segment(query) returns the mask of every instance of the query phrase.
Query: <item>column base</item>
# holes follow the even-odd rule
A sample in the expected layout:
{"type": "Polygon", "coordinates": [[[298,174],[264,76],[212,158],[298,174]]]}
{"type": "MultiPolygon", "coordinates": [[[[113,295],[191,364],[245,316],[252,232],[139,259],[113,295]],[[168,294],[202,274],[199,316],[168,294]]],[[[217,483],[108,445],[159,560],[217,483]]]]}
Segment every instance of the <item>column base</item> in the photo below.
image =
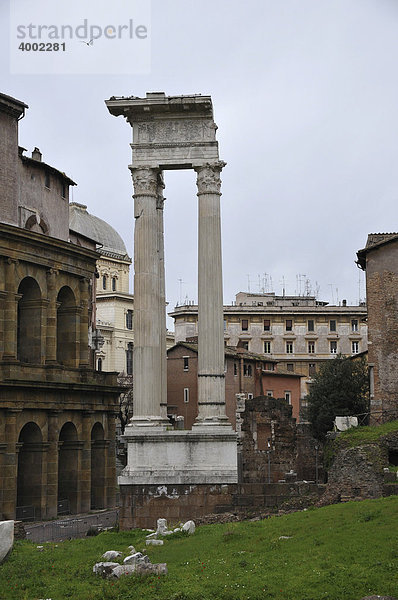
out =
{"type": "Polygon", "coordinates": [[[198,416],[195,421],[192,428],[193,431],[197,431],[201,430],[206,431],[215,431],[219,429],[227,432],[229,431],[234,432],[231,424],[227,416],[223,416],[201,417],[198,416]]]}
{"type": "Polygon", "coordinates": [[[125,435],[129,435],[128,429],[132,428],[156,428],[156,430],[164,430],[171,426],[170,421],[166,418],[160,416],[133,416],[128,423],[125,431],[125,435]]]}
{"type": "Polygon", "coordinates": [[[127,426],[125,432],[124,437],[128,445],[128,463],[118,479],[120,485],[144,484],[151,485],[219,483],[237,483],[237,435],[233,430],[226,427],[202,427],[189,431],[170,430],[166,431],[158,427],[146,428],[127,426]]]}

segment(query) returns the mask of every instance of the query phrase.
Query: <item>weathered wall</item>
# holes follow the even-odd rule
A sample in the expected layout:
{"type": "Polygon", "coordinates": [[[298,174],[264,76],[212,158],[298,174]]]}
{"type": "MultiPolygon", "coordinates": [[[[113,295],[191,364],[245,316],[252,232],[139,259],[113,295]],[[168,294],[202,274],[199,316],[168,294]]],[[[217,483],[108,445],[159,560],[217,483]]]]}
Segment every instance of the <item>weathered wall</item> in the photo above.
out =
{"type": "Polygon", "coordinates": [[[339,440],[329,443],[328,453],[335,451],[335,456],[332,464],[328,471],[328,481],[325,493],[321,500],[321,504],[326,504],[356,499],[375,498],[387,495],[398,494],[398,483],[391,483],[390,473],[384,471],[388,466],[392,456],[398,457],[398,432],[382,436],[379,441],[364,443],[354,447],[348,447],[347,444],[339,447],[339,440]]]}
{"type": "Polygon", "coordinates": [[[373,365],[374,381],[374,396],[371,400],[371,417],[377,422],[393,419],[398,418],[398,262],[398,239],[368,252],[366,264],[366,278],[368,313],[369,343],[368,355],[369,365],[373,365]]]}
{"type": "Polygon", "coordinates": [[[119,514],[120,526],[124,530],[138,527],[143,528],[154,528],[157,518],[166,518],[170,526],[189,519],[197,520],[212,514],[235,513],[245,513],[245,516],[271,512],[279,507],[294,508],[309,506],[317,500],[323,487],[312,484],[306,484],[302,483],[256,484],[181,485],[145,486],[134,485],[128,486],[121,486],[121,501],[119,514]]]}

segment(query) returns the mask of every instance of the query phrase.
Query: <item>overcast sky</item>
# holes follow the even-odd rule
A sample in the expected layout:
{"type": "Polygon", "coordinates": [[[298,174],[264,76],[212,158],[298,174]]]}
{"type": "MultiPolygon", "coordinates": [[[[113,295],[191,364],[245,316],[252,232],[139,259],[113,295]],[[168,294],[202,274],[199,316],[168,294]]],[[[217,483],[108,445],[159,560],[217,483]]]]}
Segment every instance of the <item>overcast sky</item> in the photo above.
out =
{"type": "MultiPolygon", "coordinates": [[[[149,74],[111,75],[107,74],[65,75],[10,74],[10,31],[8,2],[1,0],[1,91],[26,102],[30,107],[20,125],[20,144],[30,151],[38,145],[45,161],[65,172],[79,184],[73,191],[73,200],[87,205],[89,211],[110,223],[122,235],[131,256],[133,245],[133,207],[131,178],[129,173],[131,128],[123,119],[110,116],[103,101],[113,95],[144,96],[147,91],[163,91],[168,95],[200,93],[212,95],[221,158],[228,163],[222,173],[222,211],[224,303],[231,303],[237,291],[258,291],[267,283],[269,291],[281,292],[284,279],[286,294],[305,293],[304,274],[319,291],[318,298],[333,303],[344,298],[352,305],[365,297],[364,277],[355,265],[356,251],[365,245],[368,232],[397,231],[398,165],[398,1],[392,0],[200,0],[152,0],[150,28],[151,62],[149,74]]],[[[165,216],[167,297],[172,308],[181,299],[197,300],[197,203],[194,171],[166,172],[166,203],[165,216]]],[[[86,1],[92,7],[112,4],[101,0],[86,1]]],[[[97,51],[94,43],[87,51],[97,51]]]]}

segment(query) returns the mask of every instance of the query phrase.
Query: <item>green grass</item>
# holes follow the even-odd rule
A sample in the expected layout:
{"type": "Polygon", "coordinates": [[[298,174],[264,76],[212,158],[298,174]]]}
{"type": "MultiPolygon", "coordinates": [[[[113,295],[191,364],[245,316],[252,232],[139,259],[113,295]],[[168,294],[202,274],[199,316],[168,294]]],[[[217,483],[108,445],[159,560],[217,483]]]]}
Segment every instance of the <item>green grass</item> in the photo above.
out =
{"type": "Polygon", "coordinates": [[[166,540],[163,547],[148,547],[148,554],[153,562],[168,562],[169,575],[165,577],[127,577],[113,581],[100,579],[92,573],[92,567],[104,551],[112,549],[127,552],[128,545],[133,544],[138,551],[144,549],[144,533],[138,530],[118,533],[106,532],[96,537],[53,544],[43,544],[45,549],[40,553],[32,542],[17,542],[7,562],[0,566],[0,600],[36,600],[40,598],[84,600],[242,600],[246,599],[305,600],[358,600],[364,596],[374,594],[396,595],[398,588],[398,496],[381,499],[335,505],[272,518],[263,521],[235,523],[199,527],[193,536],[178,536],[166,540]]]}
{"type": "Polygon", "coordinates": [[[381,425],[369,426],[364,426],[356,428],[352,428],[340,434],[336,441],[340,441],[349,447],[353,447],[364,443],[377,442],[382,437],[390,433],[398,432],[398,420],[388,422],[381,425]]]}

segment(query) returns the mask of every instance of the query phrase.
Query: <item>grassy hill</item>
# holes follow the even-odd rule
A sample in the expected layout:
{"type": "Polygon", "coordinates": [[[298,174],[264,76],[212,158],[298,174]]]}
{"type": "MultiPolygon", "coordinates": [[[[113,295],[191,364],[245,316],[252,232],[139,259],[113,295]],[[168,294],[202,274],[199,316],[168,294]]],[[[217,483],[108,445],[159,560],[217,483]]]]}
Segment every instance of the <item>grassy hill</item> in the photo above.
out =
{"type": "Polygon", "coordinates": [[[398,496],[374,500],[334,505],[267,519],[263,521],[211,525],[198,528],[193,536],[176,535],[166,539],[163,547],[148,547],[148,554],[152,562],[168,562],[169,575],[165,577],[128,577],[118,580],[103,580],[92,574],[92,567],[106,550],[119,550],[128,553],[127,547],[132,544],[139,550],[145,549],[145,534],[139,530],[118,533],[106,532],[96,537],[57,543],[46,543],[42,552],[31,542],[17,542],[7,562],[0,566],[0,600],[70,599],[77,600],[214,600],[264,600],[268,599],[287,600],[358,600],[364,596],[374,594],[398,595],[398,496]]]}

